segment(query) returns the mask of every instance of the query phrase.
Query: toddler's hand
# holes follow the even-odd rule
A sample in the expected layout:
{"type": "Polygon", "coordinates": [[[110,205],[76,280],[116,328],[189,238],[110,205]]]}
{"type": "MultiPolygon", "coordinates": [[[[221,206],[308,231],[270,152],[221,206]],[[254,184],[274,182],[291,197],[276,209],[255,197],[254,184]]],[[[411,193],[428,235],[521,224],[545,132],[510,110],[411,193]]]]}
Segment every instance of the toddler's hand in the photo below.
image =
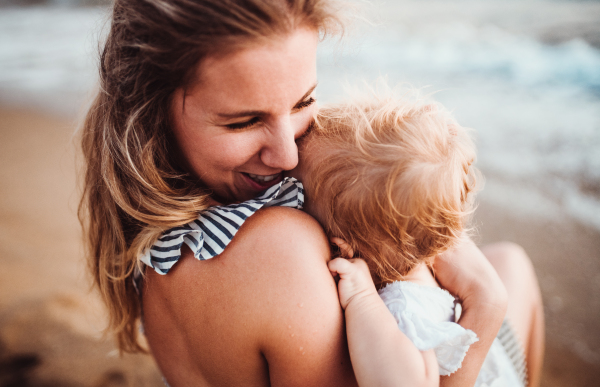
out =
{"type": "Polygon", "coordinates": [[[372,279],[367,265],[363,259],[353,259],[335,258],[329,262],[328,266],[333,275],[338,274],[340,278],[338,285],[338,290],[340,302],[343,309],[346,309],[351,302],[355,303],[362,299],[368,298],[374,296],[379,297],[372,279]]]}

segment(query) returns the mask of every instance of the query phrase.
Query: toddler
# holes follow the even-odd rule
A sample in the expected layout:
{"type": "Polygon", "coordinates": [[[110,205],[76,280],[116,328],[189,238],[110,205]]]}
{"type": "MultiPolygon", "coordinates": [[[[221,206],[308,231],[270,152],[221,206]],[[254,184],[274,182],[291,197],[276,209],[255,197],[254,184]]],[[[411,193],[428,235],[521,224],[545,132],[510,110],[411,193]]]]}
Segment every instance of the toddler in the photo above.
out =
{"type": "MultiPolygon", "coordinates": [[[[301,162],[291,175],[303,182],[306,198],[304,208],[321,223],[344,257],[357,259],[335,258],[329,264],[330,271],[339,277],[338,289],[341,304],[345,311],[349,350],[357,380],[361,386],[386,385],[426,386],[439,384],[439,375],[449,375],[459,368],[470,345],[478,340],[475,334],[455,323],[455,299],[439,287],[428,267],[437,255],[456,245],[465,232],[465,226],[472,207],[478,172],[472,165],[475,158],[474,146],[466,130],[458,125],[447,111],[425,102],[387,98],[363,102],[335,105],[321,109],[314,125],[299,143],[301,162]]],[[[523,382],[501,344],[496,339],[479,375],[476,385],[524,386],[523,382]]]]}

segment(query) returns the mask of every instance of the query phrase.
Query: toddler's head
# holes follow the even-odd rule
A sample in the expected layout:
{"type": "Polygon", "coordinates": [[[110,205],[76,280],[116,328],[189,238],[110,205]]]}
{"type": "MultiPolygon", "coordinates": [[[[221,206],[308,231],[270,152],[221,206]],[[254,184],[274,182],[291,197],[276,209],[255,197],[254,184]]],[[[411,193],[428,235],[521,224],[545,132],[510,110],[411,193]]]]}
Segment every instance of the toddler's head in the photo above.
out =
{"type": "Polygon", "coordinates": [[[466,130],[458,125],[447,111],[429,103],[388,98],[325,107],[320,110],[314,126],[300,143],[300,167],[296,174],[305,186],[307,211],[319,220],[329,235],[342,238],[354,249],[356,255],[366,260],[377,282],[389,282],[401,279],[418,263],[427,262],[453,245],[463,233],[468,216],[472,209],[472,197],[475,190],[477,170],[472,165],[475,158],[475,148],[466,130]]]}

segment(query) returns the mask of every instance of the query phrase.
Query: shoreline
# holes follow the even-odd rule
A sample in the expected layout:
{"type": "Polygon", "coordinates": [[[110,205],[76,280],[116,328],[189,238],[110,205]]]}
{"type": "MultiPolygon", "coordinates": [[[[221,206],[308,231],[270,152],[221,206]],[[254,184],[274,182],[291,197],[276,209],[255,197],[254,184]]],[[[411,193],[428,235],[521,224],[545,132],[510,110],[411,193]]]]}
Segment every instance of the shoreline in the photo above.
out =
{"type": "MultiPolygon", "coordinates": [[[[0,187],[0,310],[0,365],[23,364],[7,374],[0,373],[0,382],[19,381],[21,385],[46,385],[50,384],[93,386],[116,385],[163,386],[154,362],[149,356],[131,354],[119,359],[112,340],[101,337],[105,319],[100,301],[90,288],[83,260],[79,226],[76,215],[78,196],[76,180],[76,152],[74,134],[74,120],[61,118],[33,109],[19,109],[0,105],[0,173],[3,183],[0,187]]],[[[600,303],[596,296],[600,291],[600,232],[570,219],[555,220],[533,218],[529,215],[509,211],[486,200],[484,192],[474,220],[480,235],[476,240],[481,244],[504,240],[516,242],[523,246],[532,259],[541,285],[546,313],[547,347],[542,386],[595,386],[600,378],[600,360],[597,352],[600,345],[600,303]]]]}

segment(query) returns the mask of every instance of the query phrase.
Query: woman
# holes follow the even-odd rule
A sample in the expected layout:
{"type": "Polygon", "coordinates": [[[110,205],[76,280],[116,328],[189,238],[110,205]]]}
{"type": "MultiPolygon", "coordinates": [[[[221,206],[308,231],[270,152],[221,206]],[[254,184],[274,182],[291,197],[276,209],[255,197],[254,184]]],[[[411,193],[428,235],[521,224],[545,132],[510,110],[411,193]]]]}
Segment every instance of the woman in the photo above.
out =
{"type": "MultiPolygon", "coordinates": [[[[87,164],[84,198],[81,205],[93,276],[110,311],[111,323],[123,351],[141,351],[137,335],[138,319],[143,311],[143,324],[150,349],[171,386],[218,385],[354,385],[337,292],[326,263],[330,258],[329,245],[318,222],[300,211],[276,206],[250,216],[223,253],[207,261],[194,260],[188,248],[166,276],[146,269],[140,298],[132,281],[139,255],[166,229],[189,223],[208,205],[233,203],[250,199],[281,180],[285,171],[295,168],[298,159],[295,141],[307,130],[315,109],[316,47],[320,35],[339,25],[333,2],[321,0],[117,0],[114,6],[112,26],[101,59],[101,89],[87,117],[83,133],[83,149],[87,164]]],[[[436,269],[440,284],[463,299],[464,310],[460,324],[476,332],[481,340],[469,352],[460,371],[442,381],[443,386],[472,384],[504,316],[507,295],[496,273],[470,242],[438,262],[436,269]]],[[[517,310],[509,306],[509,314],[528,349],[538,300],[535,279],[530,269],[522,279],[513,275],[522,267],[529,268],[528,258],[511,247],[496,246],[492,253],[498,262],[511,262],[502,273],[504,279],[531,290],[527,300],[520,296],[517,310]]]]}

